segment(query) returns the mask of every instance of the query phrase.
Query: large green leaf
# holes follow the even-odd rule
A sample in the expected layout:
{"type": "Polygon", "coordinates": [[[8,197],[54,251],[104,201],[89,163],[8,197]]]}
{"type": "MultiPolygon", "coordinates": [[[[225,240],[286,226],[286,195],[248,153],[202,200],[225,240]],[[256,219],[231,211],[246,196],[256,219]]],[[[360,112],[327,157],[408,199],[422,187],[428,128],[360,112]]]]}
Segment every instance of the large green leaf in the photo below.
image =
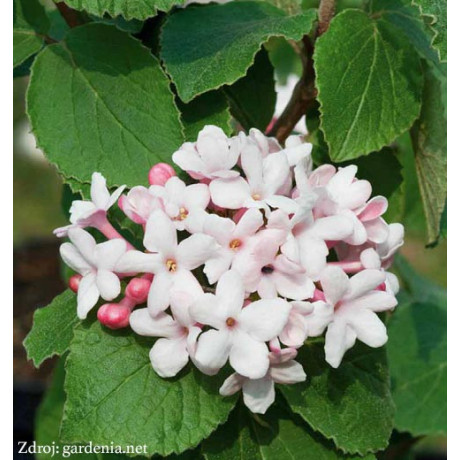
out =
{"type": "Polygon", "coordinates": [[[431,21],[431,26],[435,33],[432,44],[437,50],[442,61],[447,61],[447,0],[412,0],[413,4],[418,5],[423,15],[428,16],[431,21]]]}
{"type": "Polygon", "coordinates": [[[395,425],[398,430],[410,432],[413,436],[446,433],[447,427],[447,299],[445,290],[417,274],[404,259],[398,258],[396,265],[411,295],[406,295],[391,317],[388,327],[389,338],[388,351],[394,401],[396,405],[395,425]]]}
{"type": "Polygon", "coordinates": [[[223,90],[229,101],[232,114],[240,123],[247,130],[254,127],[264,132],[272,119],[274,113],[276,101],[276,97],[274,75],[274,70],[269,58],[266,50],[262,49],[258,53],[255,58],[254,64],[251,66],[246,75],[231,86],[224,86],[223,90]]]}
{"type": "Polygon", "coordinates": [[[39,366],[44,360],[53,356],[63,354],[68,348],[73,336],[73,330],[76,324],[78,324],[76,295],[70,290],[66,290],[55,298],[47,307],[37,309],[34,314],[33,327],[24,341],[24,345],[26,349],[28,358],[33,360],[35,366],[39,366]]]}
{"type": "MultiPolygon", "coordinates": [[[[221,427],[203,443],[202,451],[207,460],[329,460],[358,458],[348,456],[336,450],[332,442],[325,440],[322,436],[310,429],[300,417],[291,413],[280,405],[272,406],[266,415],[252,415],[247,408],[240,404],[238,408],[233,411],[227,423],[221,427]]],[[[375,458],[372,454],[365,459],[375,458]]]]}
{"type": "Polygon", "coordinates": [[[280,387],[291,408],[305,419],[314,430],[318,431],[328,439],[332,439],[338,448],[346,452],[363,455],[386,448],[393,426],[394,407],[391,397],[389,376],[387,366],[385,348],[371,349],[359,343],[347,353],[338,369],[331,368],[325,361],[322,343],[313,343],[301,348],[298,359],[303,365],[308,378],[306,382],[290,386],[286,385],[280,387]]]}
{"type": "Polygon", "coordinates": [[[411,132],[413,146],[415,154],[415,162],[426,219],[429,244],[436,244],[440,234],[440,224],[447,197],[447,131],[444,77],[441,71],[426,66],[422,109],[420,117],[411,132]]]}
{"type": "Polygon", "coordinates": [[[318,98],[321,105],[321,126],[330,149],[331,159],[335,161],[350,160],[377,150],[390,143],[413,124],[420,111],[421,74],[419,58],[398,28],[381,18],[373,18],[359,10],[345,10],[333,19],[327,32],[318,39],[314,56],[317,75],[318,98]]]}
{"type": "Polygon", "coordinates": [[[50,46],[39,55],[32,68],[32,75],[27,97],[28,112],[33,130],[39,146],[64,175],[84,182],[89,180],[93,171],[99,171],[106,177],[110,185],[125,184],[130,186],[146,183],[147,174],[153,163],[160,161],[169,162],[172,154],[183,141],[182,129],[168,81],[158,62],[141,43],[113,26],[94,23],[72,29],[61,43],[50,46]]]}
{"type": "Polygon", "coordinates": [[[316,15],[315,11],[311,10],[295,16],[290,16],[268,3],[251,1],[233,2],[222,5],[212,5],[201,7],[189,7],[172,15],[165,23],[161,40],[162,46],[161,55],[167,70],[177,87],[178,93],[182,100],[187,102],[203,92],[218,88],[225,84],[231,84],[246,74],[262,44],[272,36],[284,36],[289,39],[298,40],[305,34],[309,33],[316,15]]]}
{"type": "Polygon", "coordinates": [[[74,9],[87,12],[98,16],[102,16],[106,13],[113,17],[121,15],[126,19],[135,19],[144,20],[157,14],[157,10],[164,11],[168,11],[175,5],[182,5],[186,0],[64,0],[67,5],[74,9]]]}
{"type": "Polygon", "coordinates": [[[149,351],[152,345],[152,339],[135,336],[129,331],[110,332],[96,322],[91,325],[83,324],[76,328],[66,366],[67,374],[65,388],[68,396],[62,427],[62,438],[67,442],[91,442],[106,445],[115,439],[120,446],[135,445],[147,445],[146,454],[151,455],[155,453],[166,455],[173,452],[177,453],[195,446],[226,420],[235,402],[235,398],[222,398],[217,391],[223,380],[218,377],[208,377],[196,370],[186,370],[174,379],[162,379],[153,371],[149,358],[149,351]]]}
{"type": "Polygon", "coordinates": [[[43,37],[47,32],[49,28],[49,21],[44,9],[38,0],[14,0],[13,5],[13,68],[21,64],[40,50],[43,45],[44,41],[43,37]]]}

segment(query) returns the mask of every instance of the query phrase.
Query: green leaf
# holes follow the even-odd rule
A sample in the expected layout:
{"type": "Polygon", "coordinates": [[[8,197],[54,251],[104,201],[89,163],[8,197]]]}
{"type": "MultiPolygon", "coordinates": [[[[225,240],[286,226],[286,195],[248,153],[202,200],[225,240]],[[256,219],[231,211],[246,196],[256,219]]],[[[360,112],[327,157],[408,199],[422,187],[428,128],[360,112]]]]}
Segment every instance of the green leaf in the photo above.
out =
{"type": "Polygon", "coordinates": [[[76,328],[66,366],[67,375],[65,387],[68,397],[61,431],[63,440],[67,442],[91,442],[106,445],[115,439],[120,446],[135,445],[146,445],[146,454],[151,455],[155,453],[166,455],[173,452],[178,453],[195,446],[226,420],[235,402],[235,398],[224,398],[219,395],[218,389],[222,382],[218,377],[207,377],[195,369],[182,371],[175,379],[162,379],[153,371],[149,357],[152,339],[136,336],[129,331],[112,332],[102,328],[97,321],[91,325],[83,324],[76,328]]]}
{"type": "Polygon", "coordinates": [[[218,5],[210,5],[202,7],[189,7],[170,16],[164,26],[161,42],[162,46],[161,55],[167,70],[176,85],[180,97],[185,103],[204,92],[218,88],[225,84],[232,84],[246,74],[262,44],[272,36],[283,36],[289,39],[298,40],[310,31],[317,12],[311,10],[295,16],[289,16],[284,12],[267,3],[251,1],[242,1],[218,5]]]}
{"type": "Polygon", "coordinates": [[[388,352],[394,400],[396,405],[395,425],[398,430],[410,432],[413,436],[446,433],[447,427],[447,298],[445,290],[417,274],[403,258],[397,257],[396,264],[411,295],[406,297],[396,309],[389,322],[388,331],[389,335],[388,352]]]}
{"type": "MultiPolygon", "coordinates": [[[[348,459],[354,458],[337,451],[332,443],[310,429],[301,418],[278,405],[272,406],[266,415],[252,415],[247,408],[240,404],[232,413],[227,423],[221,427],[203,443],[202,449],[206,460],[288,460],[296,459],[309,460],[325,460],[348,459]]],[[[367,459],[376,458],[372,455],[365,458],[367,459]]]]}
{"type": "Polygon", "coordinates": [[[253,127],[260,129],[263,133],[271,121],[274,113],[276,101],[276,97],[274,75],[274,69],[268,57],[268,53],[265,49],[261,49],[257,54],[255,58],[254,63],[249,69],[245,77],[239,80],[231,86],[224,86],[223,90],[230,104],[230,108],[233,115],[241,124],[246,131],[253,127]]]}
{"type": "Polygon", "coordinates": [[[38,52],[42,47],[44,42],[43,37],[47,32],[49,28],[49,21],[44,9],[38,0],[14,0],[13,5],[13,67],[16,67],[38,52]]]}
{"type": "Polygon", "coordinates": [[[304,418],[314,430],[318,431],[328,439],[332,439],[337,447],[345,452],[363,455],[383,449],[387,446],[393,425],[394,407],[391,397],[385,348],[371,349],[359,343],[349,351],[338,369],[331,368],[325,361],[322,343],[313,343],[301,348],[298,359],[304,367],[308,381],[299,384],[279,386],[282,392],[293,410],[304,418]]]}
{"type": "Polygon", "coordinates": [[[410,0],[373,0],[370,4],[370,9],[375,17],[379,17],[382,21],[386,21],[398,29],[401,34],[405,35],[410,42],[421,56],[426,59],[436,62],[438,61],[438,55],[432,46],[433,33],[425,23],[418,7],[414,6],[410,0]]]}
{"type": "Polygon", "coordinates": [[[182,5],[185,0],[96,0],[63,0],[68,6],[79,11],[85,11],[91,14],[102,17],[106,14],[115,17],[120,15],[127,20],[135,19],[142,20],[155,16],[158,10],[163,11],[169,11],[174,5],[182,5]]]}
{"type": "Polygon", "coordinates": [[[172,154],[183,142],[182,129],[168,81],[158,62],[141,43],[113,26],[93,23],[71,29],[63,42],[47,47],[37,58],[33,66],[31,80],[27,97],[28,113],[37,142],[52,163],[56,164],[64,176],[72,177],[80,182],[88,182],[93,171],[99,171],[105,176],[110,185],[125,184],[129,186],[146,183],[148,171],[153,164],[160,161],[169,162],[172,154]]]}
{"type": "Polygon", "coordinates": [[[434,30],[435,34],[432,43],[437,50],[441,61],[447,61],[447,0],[413,0],[413,4],[418,5],[422,14],[429,17],[431,22],[430,26],[434,30]]]}
{"type": "Polygon", "coordinates": [[[79,321],[76,313],[77,309],[76,295],[69,289],[59,295],[46,307],[40,308],[35,311],[33,321],[33,326],[31,330],[24,341],[24,345],[26,349],[28,358],[32,360],[37,368],[44,360],[55,355],[62,355],[68,348],[72,339],[74,327],[79,321]]]}
{"type": "Polygon", "coordinates": [[[206,125],[212,125],[219,126],[229,136],[232,132],[230,111],[227,102],[222,92],[218,91],[212,91],[198,97],[186,105],[178,99],[177,104],[182,116],[182,121],[184,128],[186,140],[191,142],[196,141],[199,132],[206,125]]]}
{"type": "Polygon", "coordinates": [[[426,219],[428,238],[428,244],[433,245],[437,243],[441,231],[440,224],[447,196],[447,126],[445,108],[445,97],[442,76],[439,72],[435,73],[430,67],[426,66],[422,111],[419,119],[411,131],[412,142],[415,154],[415,162],[426,219]]]}
{"type": "Polygon", "coordinates": [[[360,10],[345,10],[333,19],[327,32],[318,39],[314,55],[317,77],[318,99],[321,105],[321,126],[330,149],[330,156],[333,161],[341,161],[350,160],[377,150],[390,143],[413,124],[420,111],[421,72],[419,58],[405,38],[393,25],[382,19],[373,19],[360,10]]]}

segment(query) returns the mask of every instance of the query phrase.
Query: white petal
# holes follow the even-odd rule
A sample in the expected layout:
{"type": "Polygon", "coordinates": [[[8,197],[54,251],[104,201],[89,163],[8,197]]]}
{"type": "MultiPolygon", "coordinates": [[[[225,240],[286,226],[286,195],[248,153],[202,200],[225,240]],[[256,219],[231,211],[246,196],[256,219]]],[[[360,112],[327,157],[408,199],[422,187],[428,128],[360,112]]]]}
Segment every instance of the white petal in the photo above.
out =
{"type": "Polygon", "coordinates": [[[162,258],[157,254],[150,254],[135,250],[130,250],[121,256],[114,268],[114,271],[121,273],[136,273],[140,272],[149,273],[157,273],[163,269],[162,258]]]}
{"type": "Polygon", "coordinates": [[[161,210],[155,210],[148,219],[145,231],[144,240],[144,246],[149,250],[153,252],[160,252],[166,256],[173,256],[177,245],[177,234],[174,225],[168,216],[161,210]]]}
{"type": "Polygon", "coordinates": [[[84,230],[80,228],[73,228],[68,230],[68,236],[71,242],[75,245],[78,250],[82,255],[90,264],[95,266],[96,262],[94,257],[94,253],[96,245],[96,241],[89,233],[84,230]]]}
{"type": "Polygon", "coordinates": [[[219,393],[223,396],[230,396],[236,393],[241,390],[243,383],[248,379],[236,373],[233,373],[227,378],[219,389],[219,393]]]}
{"type": "Polygon", "coordinates": [[[179,267],[188,270],[192,270],[203,264],[214,255],[218,247],[214,239],[208,235],[200,234],[193,234],[193,235],[182,241],[177,248],[177,260],[179,267]]]}
{"type": "Polygon", "coordinates": [[[77,249],[73,244],[66,242],[68,243],[63,243],[60,247],[60,254],[64,262],[71,268],[81,274],[84,275],[91,271],[91,266],[83,257],[77,249]]]}
{"type": "Polygon", "coordinates": [[[120,281],[117,275],[108,270],[103,269],[99,269],[97,273],[96,280],[97,287],[102,298],[108,301],[115,299],[120,293],[120,281]]]}
{"type": "Polygon", "coordinates": [[[234,232],[233,237],[240,238],[252,235],[256,233],[259,228],[263,225],[263,216],[260,210],[252,208],[247,210],[243,215],[237,224],[234,232]]]}
{"type": "Polygon", "coordinates": [[[264,183],[270,195],[275,195],[278,190],[283,186],[290,173],[290,169],[286,154],[283,152],[277,152],[266,157],[263,162],[263,173],[264,183]]]}
{"type": "Polygon", "coordinates": [[[118,187],[111,195],[109,200],[107,204],[107,208],[105,209],[109,209],[113,204],[117,202],[122,193],[126,187],[126,185],[121,185],[123,186],[118,187]]]}
{"type": "Polygon", "coordinates": [[[173,162],[178,165],[181,169],[185,171],[190,171],[201,172],[205,170],[204,163],[197,153],[193,151],[186,149],[181,148],[181,149],[175,152],[172,157],[173,162]]]}
{"type": "Polygon", "coordinates": [[[321,218],[315,221],[313,233],[317,236],[325,240],[336,241],[341,240],[351,235],[353,231],[353,224],[351,220],[344,216],[339,215],[333,216],[321,218]]]}
{"type": "Polygon", "coordinates": [[[378,269],[381,267],[381,263],[380,258],[377,253],[373,248],[370,248],[363,250],[360,255],[360,260],[364,268],[371,269],[378,269]]]}
{"type": "Polygon", "coordinates": [[[225,272],[229,270],[232,260],[232,255],[226,251],[218,252],[216,257],[210,259],[206,262],[203,270],[207,277],[210,284],[216,283],[225,272]]]}
{"type": "Polygon", "coordinates": [[[307,325],[303,316],[296,312],[291,310],[288,321],[285,327],[279,336],[280,341],[285,345],[291,347],[298,347],[302,346],[308,335],[307,325]]]}
{"type": "Polygon", "coordinates": [[[226,309],[222,307],[215,295],[208,293],[201,296],[195,303],[190,306],[190,314],[195,321],[199,323],[209,325],[218,329],[224,328],[226,320],[229,316],[226,309]]]}
{"type": "Polygon", "coordinates": [[[195,207],[205,209],[209,203],[210,199],[210,194],[208,186],[205,184],[194,184],[187,187],[185,192],[184,199],[184,204],[187,209],[190,209],[195,207]]]}
{"type": "Polygon", "coordinates": [[[355,309],[367,309],[372,311],[377,312],[385,311],[393,309],[397,304],[396,298],[390,293],[382,291],[370,291],[370,292],[360,297],[347,302],[349,304],[355,309]]]}
{"type": "Polygon", "coordinates": [[[388,339],[385,326],[375,313],[371,311],[363,309],[356,314],[352,315],[348,318],[348,322],[355,332],[357,336],[357,338],[367,345],[374,348],[382,346],[386,343],[388,339]]]}
{"type": "Polygon", "coordinates": [[[388,224],[380,217],[373,220],[370,220],[364,223],[365,228],[367,233],[367,238],[371,241],[377,244],[383,243],[388,239],[389,231],[388,224]]]}
{"type": "Polygon", "coordinates": [[[289,303],[282,299],[265,299],[254,302],[245,307],[239,316],[238,321],[240,327],[257,340],[265,342],[270,340],[279,335],[287,323],[291,306],[289,303]]]}
{"type": "Polygon", "coordinates": [[[246,406],[254,413],[264,414],[273,403],[275,400],[275,393],[274,384],[271,378],[267,377],[255,380],[246,380],[243,386],[243,399],[246,406]]]}
{"type": "Polygon", "coordinates": [[[79,284],[77,298],[77,314],[80,319],[85,319],[88,313],[94,306],[97,302],[99,298],[99,291],[96,284],[96,275],[92,273],[87,275],[82,278],[79,284]]]}
{"type": "Polygon", "coordinates": [[[115,238],[104,242],[97,245],[94,252],[94,256],[96,260],[98,268],[113,270],[116,264],[121,257],[127,250],[127,244],[123,239],[119,238],[115,238]]]}
{"type": "Polygon", "coordinates": [[[170,290],[172,286],[173,282],[172,277],[169,272],[161,272],[155,275],[150,288],[147,304],[151,315],[155,316],[166,309],[170,303],[170,290]]]}
{"type": "Polygon", "coordinates": [[[350,285],[349,290],[346,297],[349,299],[354,299],[360,297],[365,294],[374,289],[385,281],[385,275],[383,271],[372,269],[367,269],[358,273],[351,278],[350,279],[350,285]]]}
{"type": "Polygon", "coordinates": [[[210,184],[210,189],[212,201],[217,205],[224,208],[235,209],[242,207],[246,199],[250,198],[251,194],[248,183],[242,177],[235,177],[237,178],[225,179],[219,179],[213,180],[210,184]]]}
{"type": "Polygon", "coordinates": [[[170,315],[162,312],[153,318],[146,307],[132,311],[129,320],[131,328],[139,335],[153,337],[167,337],[165,338],[177,337],[181,334],[182,329],[170,315]]]}
{"type": "Polygon", "coordinates": [[[216,296],[219,300],[219,304],[224,308],[228,316],[235,317],[239,314],[242,308],[245,296],[245,291],[243,282],[240,275],[235,270],[231,270],[222,275],[216,287],[216,296]]]}
{"type": "Polygon", "coordinates": [[[221,217],[215,214],[208,214],[205,219],[203,225],[203,233],[211,236],[215,238],[218,243],[222,245],[227,245],[232,234],[235,228],[235,223],[230,219],[221,217]]]}
{"type": "Polygon", "coordinates": [[[325,295],[326,299],[330,304],[334,306],[343,298],[349,287],[350,283],[349,278],[341,268],[333,266],[328,266],[322,273],[320,279],[322,288],[325,295]]]}
{"type": "Polygon", "coordinates": [[[267,373],[269,366],[269,359],[268,357],[269,351],[265,343],[256,340],[246,333],[238,331],[234,334],[232,346],[230,352],[230,364],[236,372],[244,376],[254,379],[262,378],[267,373]]]}
{"type": "Polygon", "coordinates": [[[321,272],[326,266],[326,258],[329,252],[329,251],[325,242],[319,239],[307,237],[308,238],[303,238],[299,241],[300,257],[302,264],[306,271],[308,276],[313,280],[317,280],[319,277],[321,272]]]}
{"type": "Polygon", "coordinates": [[[334,317],[334,308],[331,304],[321,301],[317,301],[312,304],[314,307],[314,311],[309,315],[305,317],[305,322],[307,325],[308,331],[308,335],[314,337],[320,336],[324,331],[326,327],[330,324],[334,317]]]}
{"type": "Polygon", "coordinates": [[[187,363],[189,359],[189,356],[186,345],[186,341],[184,338],[178,339],[169,339],[163,338],[156,341],[149,354],[152,365],[158,375],[165,378],[170,377],[174,377],[187,363]]]}
{"type": "Polygon", "coordinates": [[[326,334],[325,339],[325,359],[332,367],[337,368],[340,364],[342,360],[343,356],[347,350],[346,345],[346,332],[347,324],[340,320],[337,320],[329,324],[326,334]]]}
{"type": "Polygon", "coordinates": [[[110,199],[110,195],[106,185],[106,180],[99,172],[94,172],[92,176],[91,187],[91,199],[92,201],[98,209],[106,209],[110,199]]]}
{"type": "Polygon", "coordinates": [[[285,384],[292,384],[302,382],[306,380],[306,375],[303,368],[300,363],[293,360],[288,361],[271,367],[270,371],[269,371],[272,378],[276,383],[285,384]]]}
{"type": "Polygon", "coordinates": [[[225,330],[220,331],[210,330],[201,335],[199,338],[195,355],[195,359],[203,369],[209,369],[209,374],[214,374],[215,371],[223,367],[227,361],[231,346],[231,341],[230,334],[225,330]]]}

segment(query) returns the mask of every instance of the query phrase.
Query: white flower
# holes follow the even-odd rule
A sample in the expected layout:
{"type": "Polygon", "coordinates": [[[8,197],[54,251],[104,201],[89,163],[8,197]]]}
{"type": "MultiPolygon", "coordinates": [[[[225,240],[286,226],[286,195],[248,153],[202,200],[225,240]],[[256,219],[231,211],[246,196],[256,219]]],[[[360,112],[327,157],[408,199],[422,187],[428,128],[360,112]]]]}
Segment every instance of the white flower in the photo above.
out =
{"type": "Polygon", "coordinates": [[[88,313],[94,306],[100,297],[108,301],[114,300],[120,293],[120,280],[114,272],[117,263],[127,249],[126,241],[119,239],[114,239],[98,244],[89,233],[79,228],[71,228],[68,233],[71,243],[63,243],[60,248],[61,257],[68,266],[82,275],[78,288],[77,303],[77,311],[79,319],[85,319],[88,313]]]}
{"type": "Polygon", "coordinates": [[[163,204],[159,198],[154,197],[146,187],[140,186],[136,186],[129,191],[127,195],[122,195],[120,199],[120,206],[123,211],[133,222],[144,225],[147,221],[154,209],[163,209],[163,204]]]}
{"type": "Polygon", "coordinates": [[[107,210],[117,201],[124,189],[125,185],[118,187],[113,194],[110,194],[107,188],[105,179],[100,173],[96,172],[92,174],[91,191],[91,201],[74,200],[70,209],[70,221],[72,225],[55,229],[54,234],[59,237],[65,237],[71,228],[95,226],[96,221],[101,214],[105,217],[107,210]]]}
{"type": "Polygon", "coordinates": [[[281,195],[279,191],[284,185],[290,174],[290,167],[285,151],[273,153],[264,158],[261,151],[253,141],[246,139],[246,144],[241,151],[241,165],[246,177],[235,177],[213,180],[210,184],[211,200],[218,206],[229,209],[248,208],[253,207],[263,209],[268,212],[270,210],[269,206],[283,209],[287,212],[295,212],[294,202],[290,198],[281,195]]]}
{"type": "Polygon", "coordinates": [[[197,363],[209,374],[214,374],[230,359],[230,365],[240,374],[254,379],[261,378],[267,373],[269,365],[269,350],[265,343],[277,336],[284,327],[287,321],[290,309],[290,305],[283,299],[274,299],[260,300],[252,303],[243,308],[245,292],[241,277],[237,272],[230,270],[221,277],[217,285],[216,295],[204,294],[190,309],[191,316],[198,322],[216,328],[203,333],[199,338],[195,356],[197,363]]]}
{"type": "Polygon", "coordinates": [[[195,184],[187,186],[177,176],[169,178],[164,187],[156,185],[150,186],[150,193],[163,201],[163,209],[173,222],[178,231],[186,230],[192,233],[196,233],[202,230],[204,220],[207,214],[205,210],[209,203],[210,197],[208,186],[205,184],[195,184]]]}
{"type": "Polygon", "coordinates": [[[215,126],[208,125],[201,130],[195,143],[188,142],[183,144],[181,148],[173,154],[172,158],[175,163],[192,177],[196,179],[205,179],[226,178],[238,176],[238,172],[232,170],[239,158],[239,143],[233,139],[229,139],[221,129],[215,126]]]}
{"type": "Polygon", "coordinates": [[[212,237],[202,234],[195,234],[185,239],[178,244],[176,230],[174,224],[162,210],[155,210],[150,217],[146,226],[144,240],[144,246],[153,253],[145,253],[133,250],[126,253],[121,259],[117,265],[118,270],[124,273],[143,272],[155,274],[148,296],[148,307],[151,315],[155,316],[169,307],[172,290],[178,286],[183,290],[187,290],[193,284],[197,282],[191,271],[204,263],[214,255],[217,245],[212,237]]]}
{"type": "Polygon", "coordinates": [[[196,341],[201,329],[189,315],[189,306],[204,293],[198,283],[187,286],[187,290],[177,290],[172,294],[171,307],[172,316],[162,312],[152,318],[147,308],[135,310],[130,317],[130,325],[136,333],[144,336],[163,337],[156,341],[150,352],[150,360],[155,371],[162,377],[173,377],[184,367],[195,352],[196,341]]]}
{"type": "Polygon", "coordinates": [[[364,270],[350,278],[339,267],[328,267],[322,273],[320,279],[326,303],[330,313],[325,340],[325,347],[326,361],[334,368],[339,366],[346,351],[353,346],[357,339],[374,348],[382,346],[387,342],[387,335],[385,326],[379,318],[376,313],[394,308],[397,304],[396,298],[392,294],[375,289],[385,281],[385,274],[378,270],[370,269],[364,270]]]}
{"type": "Polygon", "coordinates": [[[204,272],[207,276],[209,283],[214,284],[231,266],[233,261],[241,256],[247,249],[251,238],[259,229],[263,224],[263,217],[261,212],[256,209],[248,209],[237,223],[230,219],[220,217],[214,214],[208,215],[204,223],[203,232],[213,237],[220,246],[214,257],[208,260],[205,265],[204,272]]]}
{"type": "Polygon", "coordinates": [[[224,382],[219,391],[222,396],[229,396],[234,394],[242,389],[244,404],[254,413],[259,413],[264,414],[275,400],[275,383],[284,384],[292,384],[302,382],[306,380],[306,375],[301,365],[293,359],[297,356],[297,350],[290,348],[280,350],[279,353],[270,352],[269,355],[270,366],[265,376],[259,379],[250,379],[237,373],[230,375],[224,382]]]}
{"type": "Polygon", "coordinates": [[[287,324],[279,336],[279,339],[285,346],[297,348],[303,345],[309,334],[306,318],[308,318],[314,310],[314,305],[309,302],[303,301],[295,301],[291,302],[291,309],[287,324]]]}

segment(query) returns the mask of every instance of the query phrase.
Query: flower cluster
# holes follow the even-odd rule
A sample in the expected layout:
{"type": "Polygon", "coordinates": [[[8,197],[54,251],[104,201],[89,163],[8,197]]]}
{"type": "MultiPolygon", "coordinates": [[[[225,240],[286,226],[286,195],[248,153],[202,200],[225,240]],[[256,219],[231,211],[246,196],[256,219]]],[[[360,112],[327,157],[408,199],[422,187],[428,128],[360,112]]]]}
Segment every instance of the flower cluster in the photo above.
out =
{"type": "Polygon", "coordinates": [[[235,372],[223,382],[220,393],[226,396],[242,390],[245,404],[254,412],[264,413],[275,399],[274,383],[291,384],[307,379],[302,365],[295,361],[298,349],[309,338],[325,334],[325,359],[333,367],[339,366],[345,353],[358,339],[371,347],[381,347],[387,340],[386,327],[377,314],[396,307],[397,278],[387,271],[395,252],[403,243],[404,230],[401,224],[387,224],[382,217],[387,208],[387,200],[380,196],[371,198],[371,183],[356,178],[357,167],[352,165],[337,169],[330,164],[312,168],[311,145],[296,136],[289,137],[284,146],[255,129],[229,139],[219,127],[207,126],[199,134],[196,142],[187,142],[172,156],[173,161],[189,177],[185,181],[177,177],[172,167],[162,163],[153,166],[149,174],[150,187],[136,186],[123,195],[124,186],[110,194],[100,173],[93,174],[90,201],[75,201],[71,208],[71,224],[54,232],[59,236],[68,236],[70,241],[61,245],[61,257],[76,273],[68,283],[78,296],[78,316],[83,319],[101,298],[109,302],[99,307],[97,316],[101,323],[113,329],[130,326],[135,333],[158,338],[149,353],[153,368],[161,377],[174,377],[190,360],[201,372],[213,376],[228,362],[235,372]],[[107,211],[116,202],[130,220],[144,228],[143,251],[137,250],[108,222],[107,211]],[[98,244],[86,227],[96,228],[108,240],[98,244]],[[126,286],[122,297],[120,278],[126,286]]]}

